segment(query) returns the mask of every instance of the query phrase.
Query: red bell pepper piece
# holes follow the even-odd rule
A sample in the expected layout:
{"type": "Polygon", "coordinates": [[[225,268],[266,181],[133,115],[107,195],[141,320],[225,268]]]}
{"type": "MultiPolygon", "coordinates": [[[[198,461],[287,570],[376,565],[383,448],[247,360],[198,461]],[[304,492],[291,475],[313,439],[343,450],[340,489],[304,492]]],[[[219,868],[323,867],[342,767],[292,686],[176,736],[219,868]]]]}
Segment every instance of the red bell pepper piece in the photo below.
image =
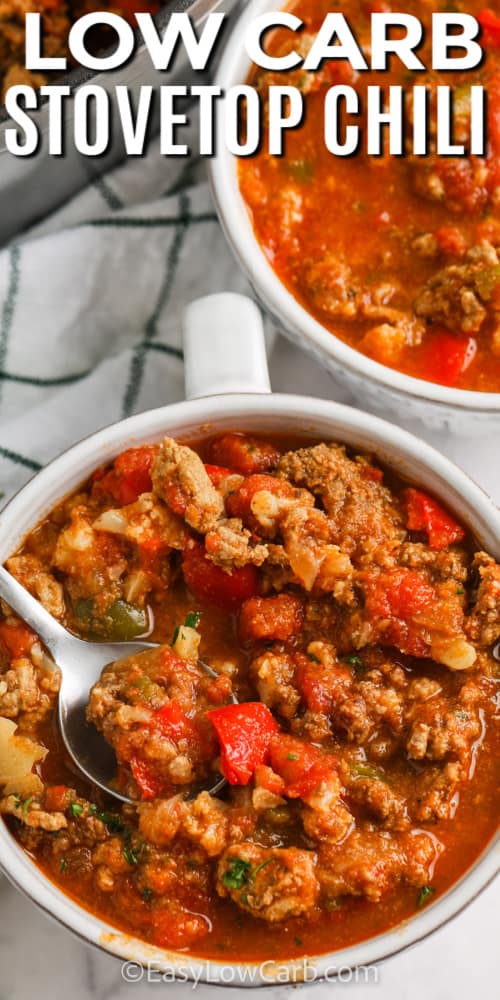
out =
{"type": "Polygon", "coordinates": [[[435,550],[441,550],[454,543],[462,541],[465,536],[465,530],[442,505],[424,492],[411,488],[402,491],[407,510],[407,526],[409,530],[426,532],[428,537],[430,547],[435,550]]]}
{"type": "Polygon", "coordinates": [[[227,433],[213,442],[211,449],[212,457],[217,464],[228,466],[235,472],[245,475],[250,475],[268,471],[276,466],[280,457],[280,451],[269,442],[236,433],[227,433]]]}
{"type": "Polygon", "coordinates": [[[269,756],[269,747],[272,739],[279,731],[279,727],[267,706],[259,702],[234,704],[210,711],[208,715],[216,731],[221,749],[221,760],[223,774],[231,785],[248,785],[258,766],[266,763],[269,756]]]}
{"type": "Polygon", "coordinates": [[[21,658],[27,655],[33,645],[38,639],[35,633],[28,628],[24,623],[18,623],[3,621],[0,624],[0,638],[4,645],[10,657],[14,659],[21,658]]]}
{"type": "Polygon", "coordinates": [[[236,609],[248,598],[255,596],[259,593],[259,577],[257,569],[251,565],[236,569],[231,574],[227,573],[208,559],[203,546],[192,540],[184,551],[182,564],[184,579],[189,589],[198,601],[202,601],[226,611],[232,611],[236,609]]]}
{"type": "Polygon", "coordinates": [[[333,756],[323,753],[320,749],[297,738],[284,734],[280,734],[279,738],[273,739],[270,748],[270,760],[272,769],[285,781],[285,794],[291,798],[303,798],[313,793],[322,782],[329,777],[336,767],[337,761],[333,756]]]}
{"type": "Polygon", "coordinates": [[[495,48],[500,47],[500,17],[496,14],[490,8],[486,8],[477,15],[477,19],[481,27],[484,41],[487,45],[495,48]]]}
{"type": "Polygon", "coordinates": [[[160,796],[164,789],[165,785],[164,779],[158,774],[153,764],[146,761],[137,756],[133,756],[130,760],[130,767],[135,781],[139,788],[142,798],[148,800],[160,796]]]}
{"type": "Polygon", "coordinates": [[[473,338],[458,337],[447,331],[443,330],[428,334],[425,346],[420,356],[422,378],[447,386],[454,386],[462,375],[470,367],[477,353],[477,341],[473,338]]]}

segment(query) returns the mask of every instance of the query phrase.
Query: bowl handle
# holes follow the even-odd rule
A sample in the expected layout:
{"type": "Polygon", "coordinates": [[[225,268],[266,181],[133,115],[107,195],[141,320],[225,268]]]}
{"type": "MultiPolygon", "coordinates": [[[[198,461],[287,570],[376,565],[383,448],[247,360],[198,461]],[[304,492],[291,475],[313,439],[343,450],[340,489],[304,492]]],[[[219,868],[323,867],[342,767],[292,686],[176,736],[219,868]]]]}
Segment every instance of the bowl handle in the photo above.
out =
{"type": "Polygon", "coordinates": [[[186,308],[183,320],[186,396],[188,400],[208,396],[232,393],[270,393],[271,389],[266,354],[262,316],[256,304],[250,298],[234,293],[222,293],[204,297],[193,302],[186,308]]]}

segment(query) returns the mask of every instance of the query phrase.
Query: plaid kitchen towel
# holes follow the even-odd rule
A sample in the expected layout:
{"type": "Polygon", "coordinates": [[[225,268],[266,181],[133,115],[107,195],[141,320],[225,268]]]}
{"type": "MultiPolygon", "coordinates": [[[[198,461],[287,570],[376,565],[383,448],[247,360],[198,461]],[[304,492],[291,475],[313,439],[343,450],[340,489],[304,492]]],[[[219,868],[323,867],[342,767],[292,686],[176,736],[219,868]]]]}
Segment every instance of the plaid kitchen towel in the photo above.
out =
{"type": "Polygon", "coordinates": [[[248,287],[230,254],[216,219],[203,165],[195,160],[163,158],[154,143],[145,158],[129,161],[93,183],[59,211],[0,252],[0,489],[6,499],[35,471],[70,444],[98,428],[133,413],[181,399],[184,393],[181,334],[181,317],[184,306],[195,297],[222,290],[245,291],[248,287]]]}

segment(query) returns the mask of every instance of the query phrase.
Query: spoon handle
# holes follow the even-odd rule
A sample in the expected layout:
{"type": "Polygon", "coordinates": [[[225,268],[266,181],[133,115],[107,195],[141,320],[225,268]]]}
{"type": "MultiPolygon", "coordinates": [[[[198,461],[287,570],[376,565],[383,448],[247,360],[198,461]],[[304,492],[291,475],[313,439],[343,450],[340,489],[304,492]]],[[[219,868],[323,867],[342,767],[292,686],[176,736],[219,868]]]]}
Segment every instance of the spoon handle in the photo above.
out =
{"type": "Polygon", "coordinates": [[[42,606],[4,567],[0,566],[0,596],[24,622],[38,634],[40,638],[55,658],[56,654],[62,643],[71,642],[72,638],[65,628],[50,615],[42,606]]]}

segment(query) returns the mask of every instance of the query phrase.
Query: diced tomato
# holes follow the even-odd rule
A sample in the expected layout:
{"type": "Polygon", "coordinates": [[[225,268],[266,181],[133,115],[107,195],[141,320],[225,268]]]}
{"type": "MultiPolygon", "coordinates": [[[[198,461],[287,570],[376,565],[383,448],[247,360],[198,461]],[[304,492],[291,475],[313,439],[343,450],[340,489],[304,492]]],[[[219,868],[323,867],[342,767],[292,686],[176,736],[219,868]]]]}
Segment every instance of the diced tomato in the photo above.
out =
{"type": "Polygon", "coordinates": [[[305,655],[301,654],[296,659],[298,668],[297,675],[297,685],[307,709],[316,713],[328,714],[332,706],[332,693],[328,681],[328,676],[325,677],[324,668],[311,662],[305,655]]]}
{"type": "Polygon", "coordinates": [[[461,256],[467,251],[467,243],[460,230],[453,226],[445,226],[438,229],[435,233],[435,237],[437,241],[439,249],[443,254],[451,256],[461,256]]]}
{"type": "Polygon", "coordinates": [[[133,756],[130,760],[130,767],[135,781],[139,788],[142,798],[147,800],[155,798],[161,795],[165,787],[165,781],[158,773],[154,765],[144,760],[137,756],[133,756]]]}
{"type": "Polygon", "coordinates": [[[134,503],[142,493],[150,491],[152,487],[151,476],[151,469],[158,450],[157,446],[145,446],[137,448],[130,449],[117,457],[114,464],[117,474],[121,477],[120,498],[123,505],[134,503]]]}
{"type": "Polygon", "coordinates": [[[409,530],[426,532],[430,547],[435,550],[441,550],[454,543],[462,541],[465,536],[465,530],[446,509],[434,499],[423,492],[412,488],[402,491],[407,510],[407,526],[409,530]]]}
{"type": "Polygon", "coordinates": [[[29,652],[34,643],[38,641],[36,634],[32,631],[23,623],[13,623],[5,621],[0,621],[0,639],[3,643],[10,657],[14,659],[20,658],[26,656],[29,652]]]}
{"type": "Polygon", "coordinates": [[[288,497],[293,496],[293,488],[287,481],[278,479],[269,475],[252,475],[234,492],[227,497],[226,508],[229,516],[241,518],[249,528],[259,527],[252,513],[251,507],[252,501],[256,494],[260,492],[268,492],[277,497],[288,497]]]}
{"type": "Polygon", "coordinates": [[[64,812],[70,803],[71,801],[71,790],[66,785],[55,785],[46,789],[44,803],[45,809],[50,812],[64,812]]]}
{"type": "Polygon", "coordinates": [[[325,667],[320,663],[316,663],[304,654],[295,654],[294,658],[297,666],[296,682],[307,709],[316,713],[328,714],[331,710],[333,705],[352,686],[352,677],[350,671],[342,667],[325,667]]]}
{"type": "Polygon", "coordinates": [[[282,795],[285,789],[285,783],[282,777],[275,772],[268,765],[260,765],[256,768],[255,775],[255,781],[256,787],[262,788],[271,793],[279,796],[282,795]]]}
{"type": "Polygon", "coordinates": [[[269,747],[272,739],[279,731],[279,727],[268,708],[260,702],[233,704],[209,712],[209,717],[216,731],[221,749],[221,761],[223,774],[231,785],[247,785],[251,780],[258,766],[267,762],[269,755],[269,747]]]}
{"type": "Polygon", "coordinates": [[[303,798],[315,791],[318,786],[330,775],[337,765],[336,759],[331,755],[324,754],[319,748],[286,734],[282,734],[273,740],[270,747],[270,761],[272,769],[282,777],[285,783],[285,794],[291,798],[303,798]]]}
{"type": "Polygon", "coordinates": [[[280,640],[284,641],[300,634],[304,619],[304,609],[302,601],[297,597],[287,594],[281,594],[274,597],[258,597],[252,598],[244,603],[241,609],[239,619],[239,632],[241,641],[280,640]]]}
{"type": "Polygon", "coordinates": [[[184,551],[182,564],[184,579],[189,589],[198,600],[203,601],[227,611],[235,610],[246,600],[258,594],[259,590],[259,577],[257,569],[251,565],[236,569],[231,574],[227,573],[208,559],[202,545],[192,540],[184,551]]]}
{"type": "Polygon", "coordinates": [[[421,354],[421,374],[424,379],[448,386],[454,386],[462,375],[469,368],[477,354],[477,341],[473,338],[458,337],[447,331],[428,332],[424,349],[421,354]]]}
{"type": "Polygon", "coordinates": [[[235,474],[233,470],[221,466],[206,464],[205,469],[214,487],[218,489],[226,478],[230,477],[234,477],[235,474]]]}
{"type": "Polygon", "coordinates": [[[160,709],[156,711],[150,724],[152,728],[156,730],[176,743],[183,739],[190,741],[196,740],[196,731],[192,721],[187,716],[179,704],[175,699],[171,699],[160,709]]]}
{"type": "Polygon", "coordinates": [[[228,466],[233,470],[244,475],[266,472],[277,465],[280,457],[280,452],[272,443],[238,433],[228,433],[214,441],[211,447],[212,457],[217,464],[228,466]]]}
{"type": "Polygon", "coordinates": [[[409,655],[418,656],[428,655],[428,643],[419,625],[417,616],[420,612],[427,611],[437,600],[435,590],[418,571],[404,568],[398,568],[385,572],[368,574],[365,578],[365,608],[375,623],[383,619],[386,623],[383,632],[384,641],[409,655]]]}
{"type": "Polygon", "coordinates": [[[477,19],[481,27],[483,39],[487,46],[495,48],[500,47],[500,17],[496,14],[490,8],[486,8],[477,15],[477,19]]]}
{"type": "Polygon", "coordinates": [[[142,493],[150,492],[152,488],[151,469],[159,448],[155,445],[145,446],[129,449],[115,459],[112,469],[106,473],[98,472],[94,477],[94,484],[96,488],[111,495],[120,506],[126,506],[135,502],[142,493]]]}
{"type": "Polygon", "coordinates": [[[410,619],[430,604],[435,599],[435,593],[433,588],[418,571],[405,568],[398,568],[389,571],[370,575],[367,580],[367,585],[365,590],[366,606],[373,615],[383,618],[397,617],[406,620],[410,619]]]}

